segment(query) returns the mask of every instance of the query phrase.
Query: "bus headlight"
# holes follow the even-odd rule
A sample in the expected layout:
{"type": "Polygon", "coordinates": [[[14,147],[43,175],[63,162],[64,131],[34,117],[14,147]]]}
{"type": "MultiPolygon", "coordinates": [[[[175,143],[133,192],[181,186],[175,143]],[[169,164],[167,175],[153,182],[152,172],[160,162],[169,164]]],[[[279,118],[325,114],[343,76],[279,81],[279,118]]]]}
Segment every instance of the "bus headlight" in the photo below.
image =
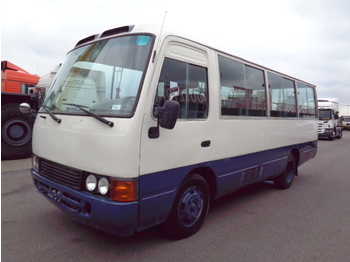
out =
{"type": "Polygon", "coordinates": [[[102,178],[98,181],[98,189],[99,193],[103,195],[107,194],[107,193],[109,189],[109,182],[107,178],[104,177],[102,178]]]}
{"type": "Polygon", "coordinates": [[[87,190],[92,191],[94,191],[97,185],[97,179],[94,175],[90,174],[86,179],[86,186],[87,190]]]}

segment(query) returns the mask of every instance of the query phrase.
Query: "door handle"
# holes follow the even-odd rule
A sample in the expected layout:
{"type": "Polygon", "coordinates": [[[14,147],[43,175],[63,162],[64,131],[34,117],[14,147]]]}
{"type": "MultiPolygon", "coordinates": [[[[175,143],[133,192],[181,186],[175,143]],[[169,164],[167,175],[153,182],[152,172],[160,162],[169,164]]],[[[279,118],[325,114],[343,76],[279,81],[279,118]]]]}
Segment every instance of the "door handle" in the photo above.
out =
{"type": "Polygon", "coordinates": [[[211,145],[211,141],[210,140],[206,140],[206,141],[201,142],[201,147],[209,147],[211,145]]]}

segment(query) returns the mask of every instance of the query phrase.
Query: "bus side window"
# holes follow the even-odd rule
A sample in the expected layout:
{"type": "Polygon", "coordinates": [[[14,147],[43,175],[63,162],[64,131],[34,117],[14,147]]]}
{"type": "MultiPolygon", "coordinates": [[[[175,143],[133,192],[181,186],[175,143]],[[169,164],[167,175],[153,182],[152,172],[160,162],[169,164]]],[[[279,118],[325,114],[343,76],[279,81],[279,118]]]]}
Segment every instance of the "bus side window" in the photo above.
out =
{"type": "Polygon", "coordinates": [[[299,114],[299,118],[315,118],[316,116],[315,96],[314,89],[310,87],[305,84],[298,82],[297,81],[298,96],[299,114]]]}
{"type": "Polygon", "coordinates": [[[269,91],[270,97],[270,113],[271,117],[296,117],[296,103],[295,88],[294,81],[284,78],[281,76],[268,72],[269,91]]]}
{"type": "Polygon", "coordinates": [[[160,106],[167,100],[173,100],[179,102],[180,107],[178,119],[203,119],[207,117],[208,113],[208,92],[207,69],[205,68],[169,58],[165,58],[159,80],[155,100],[155,107],[160,106]]]}
{"type": "Polygon", "coordinates": [[[219,55],[220,84],[221,82],[221,114],[224,116],[255,116],[257,117],[266,116],[266,95],[264,74],[262,70],[249,66],[237,61],[219,55]]]}

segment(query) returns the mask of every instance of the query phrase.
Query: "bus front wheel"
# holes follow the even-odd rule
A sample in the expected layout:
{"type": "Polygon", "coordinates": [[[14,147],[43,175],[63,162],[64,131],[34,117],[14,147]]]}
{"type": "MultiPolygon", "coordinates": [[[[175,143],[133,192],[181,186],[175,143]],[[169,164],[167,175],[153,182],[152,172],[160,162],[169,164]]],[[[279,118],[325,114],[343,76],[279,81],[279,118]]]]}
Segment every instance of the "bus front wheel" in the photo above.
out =
{"type": "Polygon", "coordinates": [[[283,189],[288,189],[292,184],[295,176],[297,172],[297,168],[295,160],[292,154],[290,154],[287,160],[287,162],[286,166],[284,170],[279,176],[274,179],[274,183],[278,188],[283,189]]]}
{"type": "Polygon", "coordinates": [[[191,175],[183,181],[176,196],[172,209],[166,221],[162,225],[163,231],[170,237],[174,239],[182,239],[190,236],[196,233],[201,228],[208,210],[210,198],[208,185],[204,179],[199,175],[195,174],[196,175],[191,175]]]}

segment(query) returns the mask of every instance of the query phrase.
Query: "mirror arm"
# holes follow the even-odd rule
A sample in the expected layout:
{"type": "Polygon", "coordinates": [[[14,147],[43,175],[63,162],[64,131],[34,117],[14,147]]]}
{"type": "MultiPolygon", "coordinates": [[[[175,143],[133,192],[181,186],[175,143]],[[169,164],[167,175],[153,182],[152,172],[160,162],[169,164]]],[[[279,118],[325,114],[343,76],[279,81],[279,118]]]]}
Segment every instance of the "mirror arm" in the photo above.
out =
{"type": "Polygon", "coordinates": [[[157,120],[157,126],[155,127],[150,127],[148,131],[148,137],[151,139],[155,139],[159,138],[160,134],[160,117],[161,117],[160,115],[156,113],[155,116],[156,114],[157,120]]]}
{"type": "Polygon", "coordinates": [[[155,139],[159,138],[160,134],[160,129],[159,118],[157,118],[157,126],[155,127],[150,127],[148,131],[148,137],[151,139],[155,139]]]}

